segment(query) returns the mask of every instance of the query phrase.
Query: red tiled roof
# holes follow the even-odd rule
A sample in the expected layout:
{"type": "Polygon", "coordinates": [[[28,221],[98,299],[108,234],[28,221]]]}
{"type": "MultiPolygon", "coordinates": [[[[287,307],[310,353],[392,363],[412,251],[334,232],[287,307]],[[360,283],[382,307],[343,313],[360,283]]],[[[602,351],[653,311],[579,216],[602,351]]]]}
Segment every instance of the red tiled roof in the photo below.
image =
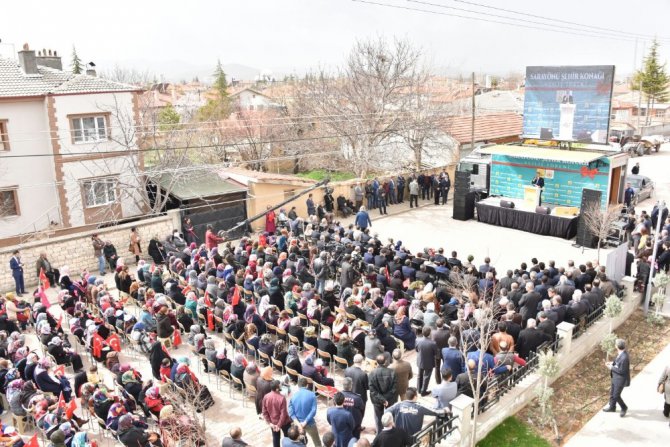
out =
{"type": "MultiPolygon", "coordinates": [[[[475,141],[488,141],[512,137],[519,137],[522,133],[523,116],[513,113],[497,113],[499,114],[477,115],[475,118],[475,141]]],[[[471,143],[471,129],[472,121],[470,116],[459,116],[451,119],[444,130],[453,138],[461,144],[467,143],[471,143]]]]}

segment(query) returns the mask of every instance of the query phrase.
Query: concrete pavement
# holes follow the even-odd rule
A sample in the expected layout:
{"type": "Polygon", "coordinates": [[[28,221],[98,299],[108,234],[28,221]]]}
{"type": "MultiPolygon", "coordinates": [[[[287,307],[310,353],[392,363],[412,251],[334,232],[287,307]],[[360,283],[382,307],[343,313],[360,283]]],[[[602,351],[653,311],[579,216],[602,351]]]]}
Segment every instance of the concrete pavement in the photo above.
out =
{"type": "MultiPolygon", "coordinates": [[[[665,366],[670,364],[670,343],[637,375],[632,379],[630,387],[625,388],[622,397],[629,408],[626,417],[621,418],[618,413],[609,413],[599,412],[575,435],[564,445],[568,447],[594,447],[598,446],[621,447],[634,445],[650,447],[657,446],[666,446],[670,444],[670,434],[669,419],[664,417],[662,413],[663,405],[663,396],[656,392],[658,380],[665,366]]],[[[603,407],[608,403],[603,400],[603,407]]]]}

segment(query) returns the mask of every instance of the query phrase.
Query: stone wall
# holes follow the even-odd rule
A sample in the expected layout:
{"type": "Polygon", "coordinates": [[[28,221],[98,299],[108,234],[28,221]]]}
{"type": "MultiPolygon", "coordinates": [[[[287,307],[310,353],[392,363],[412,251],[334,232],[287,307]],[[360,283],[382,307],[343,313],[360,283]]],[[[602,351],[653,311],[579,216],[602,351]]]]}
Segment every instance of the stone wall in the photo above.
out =
{"type": "Polygon", "coordinates": [[[19,249],[24,266],[24,276],[26,287],[26,291],[30,293],[31,289],[37,284],[37,273],[35,267],[35,263],[41,252],[45,252],[54,268],[59,268],[65,265],[69,266],[71,275],[77,275],[84,269],[97,273],[97,261],[94,257],[91,241],[91,235],[97,233],[103,241],[111,241],[116,248],[119,257],[127,260],[132,258],[128,250],[130,229],[135,226],[143,240],[141,244],[144,258],[148,258],[147,251],[149,239],[155,235],[162,239],[172,232],[173,228],[180,228],[179,210],[170,210],[167,215],[111,227],[85,231],[75,234],[30,242],[22,245],[7,246],[0,248],[0,264],[3,268],[0,277],[0,292],[13,291],[15,286],[9,267],[9,261],[15,249],[19,249]]]}

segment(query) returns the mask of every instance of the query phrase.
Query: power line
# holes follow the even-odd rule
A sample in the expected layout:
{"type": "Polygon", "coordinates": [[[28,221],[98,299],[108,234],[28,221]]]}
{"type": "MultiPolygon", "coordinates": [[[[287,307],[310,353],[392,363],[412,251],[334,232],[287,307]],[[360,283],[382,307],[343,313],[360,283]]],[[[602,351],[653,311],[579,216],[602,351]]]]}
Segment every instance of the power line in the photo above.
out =
{"type": "Polygon", "coordinates": [[[354,2],[362,3],[390,8],[426,13],[436,15],[460,18],[465,19],[505,25],[523,28],[573,35],[585,37],[592,37],[634,42],[634,39],[619,37],[621,38],[579,33],[549,28],[502,21],[462,15],[405,6],[390,4],[367,0],[351,0],[354,2]]]}
{"type": "Polygon", "coordinates": [[[555,24],[525,19],[521,19],[503,15],[487,13],[469,9],[439,4],[418,0],[407,0],[408,2],[458,11],[481,15],[491,17],[506,19],[516,21],[522,21],[522,23],[529,23],[539,25],[572,30],[580,32],[586,32],[595,34],[594,37],[611,37],[618,38],[623,33],[617,32],[612,36],[612,32],[606,32],[590,30],[572,26],[560,26],[555,24]]]}
{"type": "MultiPolygon", "coordinates": [[[[473,6],[505,12],[537,18],[550,21],[564,23],[589,28],[621,34],[631,35],[630,36],[644,39],[653,40],[656,36],[628,32],[611,28],[599,27],[599,26],[583,24],[576,22],[549,17],[518,11],[488,5],[464,0],[452,0],[452,1],[473,6]]],[[[659,37],[658,40],[670,41],[670,38],[659,37]]]]}

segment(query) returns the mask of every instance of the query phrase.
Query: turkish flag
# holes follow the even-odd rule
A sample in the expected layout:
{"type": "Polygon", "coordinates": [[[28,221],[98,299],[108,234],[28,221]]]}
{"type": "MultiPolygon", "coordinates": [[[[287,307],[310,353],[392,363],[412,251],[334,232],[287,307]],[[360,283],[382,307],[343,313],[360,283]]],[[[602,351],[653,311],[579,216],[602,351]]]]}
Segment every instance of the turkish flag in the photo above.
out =
{"type": "MultiPolygon", "coordinates": [[[[54,369],[54,373],[56,376],[60,376],[64,375],[65,371],[65,365],[59,365],[54,369]]],[[[60,397],[59,399],[59,406],[60,404],[60,397]]],[[[62,398],[62,393],[61,396],[62,398]]]]}
{"type": "Polygon", "coordinates": [[[191,290],[190,286],[185,286],[182,290],[183,295],[187,295],[191,290]]]}
{"type": "Polygon", "coordinates": [[[62,325],[63,317],[63,315],[62,312],[57,322],[56,329],[57,331],[61,329],[62,325]]]}
{"type": "Polygon", "coordinates": [[[234,306],[238,304],[240,300],[240,294],[239,289],[236,284],[232,299],[232,305],[234,306]]]}
{"type": "Polygon", "coordinates": [[[40,268],[39,280],[42,285],[43,289],[46,290],[50,288],[50,283],[45,273],[43,268],[40,268]]]}
{"type": "Polygon", "coordinates": [[[66,407],[66,403],[64,399],[63,393],[61,392],[58,399],[57,408],[60,409],[65,409],[66,407]]]}
{"type": "Polygon", "coordinates": [[[180,346],[182,342],[180,330],[174,330],[173,343],[175,347],[175,348],[180,346]]]}
{"type": "Polygon", "coordinates": [[[101,357],[103,345],[103,340],[104,340],[99,334],[95,333],[93,336],[92,347],[93,356],[96,357],[101,357]]]}
{"type": "Polygon", "coordinates": [[[389,268],[387,267],[385,267],[385,276],[387,281],[387,285],[390,285],[390,279],[389,268]]]}
{"type": "Polygon", "coordinates": [[[121,343],[120,339],[118,335],[114,333],[113,333],[108,337],[107,342],[112,349],[117,352],[121,352],[121,343]]]}
{"type": "Polygon", "coordinates": [[[40,297],[40,301],[43,306],[48,309],[51,305],[51,304],[46,295],[44,291],[46,289],[43,289],[38,292],[38,296],[40,297]]]}
{"type": "Polygon", "coordinates": [[[205,292],[204,298],[204,302],[208,307],[212,307],[212,303],[207,292],[205,292]]]}
{"type": "Polygon", "coordinates": [[[207,321],[209,330],[212,331],[215,329],[214,322],[214,317],[213,312],[209,309],[207,309],[207,321]]]}
{"type": "Polygon", "coordinates": [[[77,399],[71,399],[69,403],[67,405],[65,413],[67,418],[71,419],[75,412],[77,408],[77,399]]]}
{"type": "Polygon", "coordinates": [[[35,433],[30,439],[28,443],[25,444],[25,447],[40,447],[38,442],[37,439],[37,433],[35,433]]]}

